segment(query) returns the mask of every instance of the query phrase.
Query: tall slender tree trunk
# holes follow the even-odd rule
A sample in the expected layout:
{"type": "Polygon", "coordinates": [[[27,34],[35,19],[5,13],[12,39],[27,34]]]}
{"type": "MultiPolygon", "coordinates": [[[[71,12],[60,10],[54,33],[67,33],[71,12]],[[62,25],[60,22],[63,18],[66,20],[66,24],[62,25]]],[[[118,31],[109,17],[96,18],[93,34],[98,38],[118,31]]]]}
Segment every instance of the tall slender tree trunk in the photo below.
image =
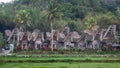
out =
{"type": "Polygon", "coordinates": [[[53,52],[53,23],[51,21],[51,37],[52,35],[51,40],[51,49],[53,52]]]}
{"type": "Polygon", "coordinates": [[[93,43],[95,39],[95,35],[94,31],[92,31],[93,35],[92,33],[92,49],[95,49],[95,45],[93,43]]]}
{"type": "Polygon", "coordinates": [[[19,44],[19,38],[20,40],[19,35],[20,35],[19,32],[20,32],[18,27],[17,34],[17,47],[19,44]]]}

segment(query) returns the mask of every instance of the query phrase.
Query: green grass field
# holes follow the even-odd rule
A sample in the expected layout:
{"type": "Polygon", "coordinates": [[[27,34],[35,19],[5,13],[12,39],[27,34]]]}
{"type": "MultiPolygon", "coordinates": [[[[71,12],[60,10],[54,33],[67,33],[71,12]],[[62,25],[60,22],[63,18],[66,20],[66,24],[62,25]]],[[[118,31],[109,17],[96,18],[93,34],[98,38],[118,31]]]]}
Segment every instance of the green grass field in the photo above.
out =
{"type": "Polygon", "coordinates": [[[120,57],[118,56],[81,56],[83,57],[79,56],[46,56],[42,57],[34,56],[35,57],[28,56],[24,57],[26,56],[5,56],[7,57],[1,56],[0,58],[4,59],[5,60],[11,60],[15,61],[22,60],[89,60],[87,59],[92,60],[120,60],[120,57]]]}
{"type": "Polygon", "coordinates": [[[101,61],[108,60],[120,60],[120,58],[118,57],[69,57],[71,56],[67,57],[47,57],[49,56],[43,57],[21,57],[9,56],[9,57],[7,56],[5,57],[0,57],[2,59],[6,61],[12,60],[13,61],[24,61],[22,62],[11,62],[13,63],[9,62],[4,62],[0,64],[0,68],[120,68],[120,64],[119,64],[120,62],[106,62],[108,63],[104,62],[89,62],[91,61],[87,62],[76,62],[76,60],[87,60],[85,59],[94,60],[99,60],[97,61],[101,60],[99,61],[103,60],[101,61]],[[23,62],[28,60],[34,60],[32,61],[44,60],[46,61],[51,60],[60,60],[65,61],[65,60],[68,62],[58,62],[60,61],[49,62],[45,63],[47,62],[31,62],[27,61],[29,62],[23,62]],[[66,60],[70,60],[74,61],[75,59],[75,62],[68,61],[66,60]]]}
{"type": "Polygon", "coordinates": [[[120,54],[115,54],[117,55],[111,54],[100,55],[98,54],[89,54],[91,55],[85,54],[80,55],[76,54],[37,54],[31,55],[17,54],[19,55],[7,56],[1,56],[0,58],[0,68],[120,68],[120,58],[120,54]],[[106,60],[110,60],[108,61],[106,63],[106,60]],[[116,62],[116,60],[119,60],[119,61],[116,62]],[[45,61],[46,62],[41,62],[41,61],[45,61]],[[2,60],[3,63],[1,63],[2,60]],[[114,61],[115,59],[115,63],[114,61]]]}
{"type": "Polygon", "coordinates": [[[118,63],[68,63],[70,62],[66,63],[62,63],[56,62],[58,63],[7,63],[1,66],[0,67],[1,68],[120,68],[120,64],[118,63]]]}

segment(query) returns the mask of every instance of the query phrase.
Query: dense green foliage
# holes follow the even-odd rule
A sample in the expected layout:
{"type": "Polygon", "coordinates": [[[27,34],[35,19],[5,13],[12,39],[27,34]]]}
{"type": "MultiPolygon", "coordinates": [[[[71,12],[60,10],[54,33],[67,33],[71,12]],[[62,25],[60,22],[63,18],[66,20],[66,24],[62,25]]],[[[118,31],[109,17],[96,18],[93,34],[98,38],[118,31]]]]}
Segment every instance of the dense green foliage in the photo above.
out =
{"type": "Polygon", "coordinates": [[[1,27],[0,31],[2,32],[6,29],[11,29],[13,28],[20,23],[21,19],[24,19],[24,22],[28,29],[31,30],[37,28],[44,32],[49,31],[50,31],[50,21],[47,21],[46,15],[47,11],[50,11],[51,15],[52,13],[54,17],[57,18],[57,16],[60,16],[60,20],[59,21],[55,21],[54,25],[53,23],[53,28],[56,29],[60,30],[65,26],[69,26],[71,29],[71,31],[77,31],[80,33],[86,28],[87,28],[90,26],[91,22],[95,22],[96,24],[94,25],[98,25],[103,28],[109,27],[108,26],[109,24],[114,23],[118,24],[117,31],[119,31],[120,31],[120,1],[118,0],[55,0],[55,4],[50,6],[48,5],[50,4],[52,0],[14,0],[13,2],[9,3],[0,3],[0,27],[1,27]],[[54,9],[52,11],[48,10],[50,9],[54,9]],[[85,24],[86,22],[88,23],[87,25],[85,24]],[[58,12],[60,13],[55,13],[58,12]],[[23,16],[22,14],[23,12],[23,16]]]}

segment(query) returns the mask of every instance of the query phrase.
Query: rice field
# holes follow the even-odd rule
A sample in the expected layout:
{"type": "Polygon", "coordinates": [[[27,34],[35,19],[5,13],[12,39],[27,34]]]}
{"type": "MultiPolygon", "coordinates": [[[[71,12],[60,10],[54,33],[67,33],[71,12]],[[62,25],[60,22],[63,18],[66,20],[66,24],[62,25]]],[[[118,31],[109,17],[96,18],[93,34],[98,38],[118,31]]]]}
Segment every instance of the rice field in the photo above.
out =
{"type": "Polygon", "coordinates": [[[80,56],[58,56],[60,55],[50,56],[45,55],[43,56],[25,56],[27,55],[22,56],[18,55],[20,56],[16,55],[18,56],[1,56],[0,59],[0,68],[120,68],[120,59],[119,55],[117,56],[109,55],[111,56],[94,56],[96,55],[92,56],[94,55],[80,56]],[[1,63],[2,62],[4,63],[1,63]]]}
{"type": "Polygon", "coordinates": [[[70,63],[72,62],[65,63],[61,62],[63,63],[56,62],[58,63],[7,63],[0,66],[0,68],[120,68],[120,64],[118,63],[70,63]]]}

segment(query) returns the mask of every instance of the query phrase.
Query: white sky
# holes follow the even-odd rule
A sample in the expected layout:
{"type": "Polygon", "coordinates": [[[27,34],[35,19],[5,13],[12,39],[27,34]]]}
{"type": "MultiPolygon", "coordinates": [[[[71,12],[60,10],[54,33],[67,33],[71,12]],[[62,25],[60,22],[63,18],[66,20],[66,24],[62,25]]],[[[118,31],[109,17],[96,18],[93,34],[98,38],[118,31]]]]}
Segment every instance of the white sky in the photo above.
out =
{"type": "Polygon", "coordinates": [[[0,0],[0,2],[2,2],[6,3],[11,1],[13,0],[0,0]]]}

